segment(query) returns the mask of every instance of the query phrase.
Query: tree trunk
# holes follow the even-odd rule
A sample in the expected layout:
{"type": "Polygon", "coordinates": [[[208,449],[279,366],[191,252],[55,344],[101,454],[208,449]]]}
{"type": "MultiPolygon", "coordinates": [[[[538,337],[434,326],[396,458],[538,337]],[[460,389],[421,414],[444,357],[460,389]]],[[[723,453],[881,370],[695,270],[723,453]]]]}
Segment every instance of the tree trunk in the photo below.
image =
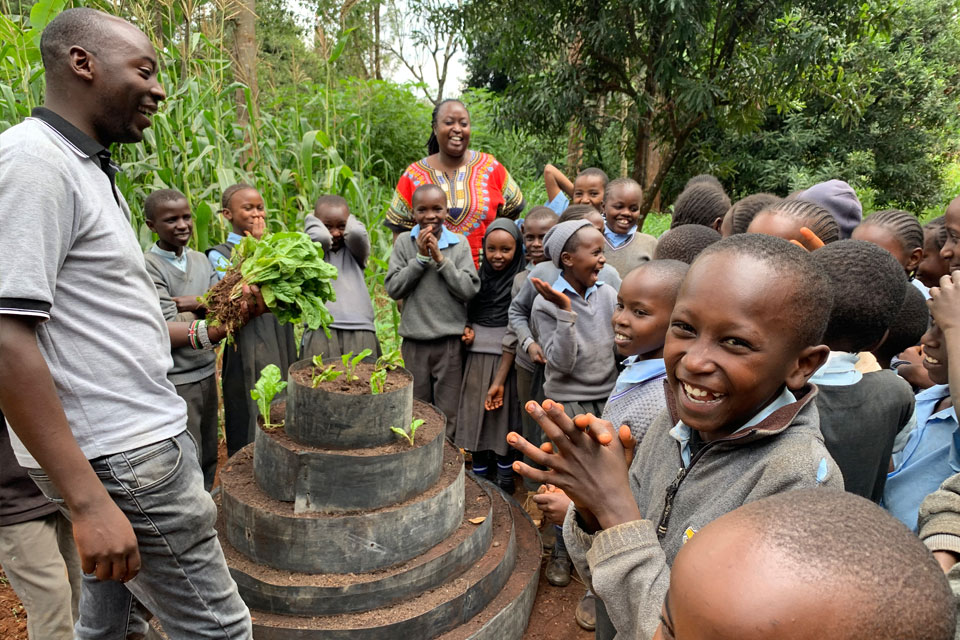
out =
{"type": "Polygon", "coordinates": [[[566,176],[576,176],[579,171],[582,158],[583,148],[582,139],[583,127],[575,119],[571,119],[569,125],[565,172],[566,176]]]}
{"type": "MultiPolygon", "coordinates": [[[[645,153],[646,159],[646,169],[645,182],[648,186],[654,183],[661,166],[661,156],[658,144],[652,139],[648,139],[647,144],[647,148],[645,153]]],[[[660,211],[661,203],[660,193],[658,186],[654,199],[651,204],[651,210],[660,211]]]]}
{"type": "MultiPolygon", "coordinates": [[[[233,55],[235,64],[234,74],[236,80],[248,86],[251,96],[251,105],[256,109],[258,93],[256,65],[257,67],[256,14],[256,0],[234,0],[236,12],[234,37],[233,41],[234,47],[233,55]]],[[[249,113],[245,94],[242,89],[238,89],[235,94],[238,123],[244,131],[245,145],[242,157],[244,166],[253,160],[256,154],[256,142],[254,135],[257,113],[249,113]]]]}
{"type": "Polygon", "coordinates": [[[374,76],[376,80],[382,80],[381,63],[381,37],[380,14],[380,3],[375,1],[373,8],[374,36],[374,76]]]}

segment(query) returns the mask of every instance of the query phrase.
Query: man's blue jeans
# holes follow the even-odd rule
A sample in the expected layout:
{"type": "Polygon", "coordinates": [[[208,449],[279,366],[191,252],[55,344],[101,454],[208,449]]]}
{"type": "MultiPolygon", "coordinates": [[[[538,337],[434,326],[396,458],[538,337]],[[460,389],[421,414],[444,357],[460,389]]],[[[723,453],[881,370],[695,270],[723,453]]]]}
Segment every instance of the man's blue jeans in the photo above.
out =
{"type": "MultiPolygon", "coordinates": [[[[89,461],[111,496],[130,521],[138,541],[142,569],[134,579],[124,584],[112,581],[98,581],[94,575],[84,575],[79,618],[74,631],[76,640],[124,640],[147,631],[137,600],[157,617],[171,640],[248,640],[252,635],[249,611],[239,596],[236,585],[229,573],[215,529],[216,506],[204,487],[195,444],[185,430],[178,436],[144,447],[89,461]]],[[[30,475],[47,497],[65,507],[57,490],[42,471],[31,471],[30,475]]]]}

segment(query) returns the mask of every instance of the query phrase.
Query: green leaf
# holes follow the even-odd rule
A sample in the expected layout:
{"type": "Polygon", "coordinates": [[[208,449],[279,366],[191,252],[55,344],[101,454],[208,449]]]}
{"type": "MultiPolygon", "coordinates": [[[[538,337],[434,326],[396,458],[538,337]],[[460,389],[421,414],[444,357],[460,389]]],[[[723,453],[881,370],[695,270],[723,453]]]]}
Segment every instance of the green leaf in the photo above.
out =
{"type": "Polygon", "coordinates": [[[254,389],[250,391],[251,398],[255,400],[265,425],[270,426],[270,405],[276,394],[281,392],[287,387],[287,382],[281,380],[282,376],[280,369],[275,365],[271,364],[264,367],[259,378],[255,384],[254,389]]]}

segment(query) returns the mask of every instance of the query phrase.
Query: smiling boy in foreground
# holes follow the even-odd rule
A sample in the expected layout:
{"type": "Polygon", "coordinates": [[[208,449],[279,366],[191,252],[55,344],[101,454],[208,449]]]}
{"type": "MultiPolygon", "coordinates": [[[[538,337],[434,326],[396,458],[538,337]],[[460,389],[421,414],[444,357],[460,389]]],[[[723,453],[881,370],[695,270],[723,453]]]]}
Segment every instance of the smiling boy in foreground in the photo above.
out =
{"type": "Polygon", "coordinates": [[[651,637],[656,629],[674,558],[684,543],[712,520],[748,502],[793,489],[820,486],[842,489],[842,477],[822,442],[814,398],[817,390],[806,381],[827,358],[828,348],[820,344],[829,316],[831,293],[827,277],[806,252],[776,237],[742,234],[711,245],[692,265],[678,294],[664,348],[668,410],[659,415],[640,444],[629,471],[621,439],[630,441],[629,430],[623,426],[617,439],[609,422],[582,415],[572,421],[554,401],[527,405],[557,451],[549,454],[511,433],[507,441],[548,471],[517,463],[514,468],[523,475],[561,488],[574,501],[564,525],[564,540],[579,571],[603,601],[620,638],[651,637]]]}

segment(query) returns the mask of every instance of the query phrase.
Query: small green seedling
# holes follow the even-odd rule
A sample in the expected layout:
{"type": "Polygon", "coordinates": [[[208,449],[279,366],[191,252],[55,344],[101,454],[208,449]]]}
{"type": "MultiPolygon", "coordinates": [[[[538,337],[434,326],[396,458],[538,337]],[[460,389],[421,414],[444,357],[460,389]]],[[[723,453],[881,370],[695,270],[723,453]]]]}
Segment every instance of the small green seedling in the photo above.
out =
{"type": "Polygon", "coordinates": [[[420,419],[415,419],[410,423],[409,432],[391,425],[390,430],[406,439],[411,447],[414,446],[414,439],[416,430],[422,425],[424,424],[424,420],[420,419]]]}
{"type": "Polygon", "coordinates": [[[360,379],[354,372],[359,363],[364,359],[372,354],[372,349],[365,349],[355,356],[352,351],[342,355],[341,358],[343,368],[347,376],[347,380],[352,382],[360,379]]]}
{"type": "Polygon", "coordinates": [[[371,393],[375,395],[382,393],[385,385],[388,370],[392,370],[405,365],[399,349],[397,349],[381,356],[377,361],[373,372],[370,379],[371,393]]]}
{"type": "Polygon", "coordinates": [[[265,428],[270,429],[279,427],[279,424],[275,425],[270,422],[270,409],[271,403],[275,396],[286,388],[287,383],[281,379],[282,375],[280,369],[275,365],[271,364],[263,368],[260,376],[256,383],[254,389],[250,391],[251,398],[256,401],[260,413],[264,421],[265,428]]]}
{"type": "Polygon", "coordinates": [[[323,367],[322,354],[313,357],[313,362],[315,370],[320,372],[314,374],[312,380],[312,388],[317,388],[321,383],[334,380],[343,375],[343,372],[334,370],[335,364],[333,364],[323,367]]]}

